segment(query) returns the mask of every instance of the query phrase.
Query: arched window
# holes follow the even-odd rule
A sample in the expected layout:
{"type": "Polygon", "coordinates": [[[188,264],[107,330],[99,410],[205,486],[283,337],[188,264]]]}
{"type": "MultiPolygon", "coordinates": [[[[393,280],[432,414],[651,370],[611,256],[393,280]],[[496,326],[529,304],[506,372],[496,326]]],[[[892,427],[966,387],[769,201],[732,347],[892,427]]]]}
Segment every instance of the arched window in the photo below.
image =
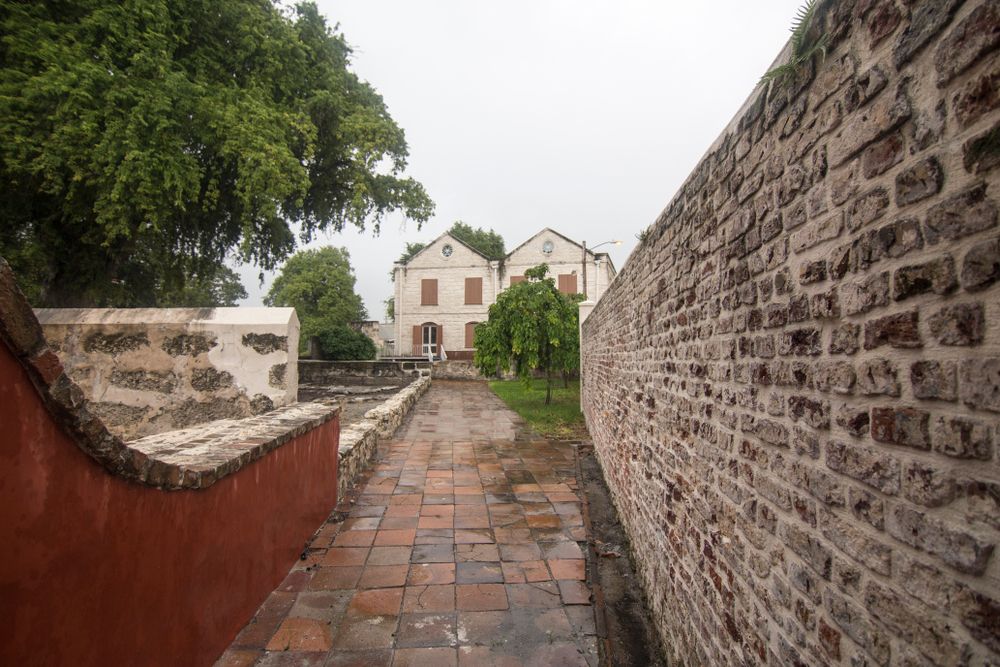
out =
{"type": "Polygon", "coordinates": [[[426,356],[429,354],[436,356],[440,356],[440,351],[443,344],[443,327],[439,324],[431,322],[427,322],[413,327],[413,355],[418,356],[426,356]]]}

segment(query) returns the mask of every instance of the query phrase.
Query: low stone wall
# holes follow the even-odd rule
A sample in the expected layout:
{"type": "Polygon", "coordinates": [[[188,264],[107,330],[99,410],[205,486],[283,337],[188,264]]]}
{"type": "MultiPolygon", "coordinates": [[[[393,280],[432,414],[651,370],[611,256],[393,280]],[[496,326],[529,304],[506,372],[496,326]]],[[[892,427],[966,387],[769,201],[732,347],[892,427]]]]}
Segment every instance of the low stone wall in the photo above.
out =
{"type": "Polygon", "coordinates": [[[340,384],[364,384],[363,380],[372,380],[376,383],[383,380],[390,380],[394,384],[398,380],[409,381],[425,372],[431,367],[427,361],[336,361],[300,360],[298,367],[299,382],[305,384],[330,386],[340,384]]]}
{"type": "Polygon", "coordinates": [[[448,359],[450,360],[435,362],[432,371],[433,376],[440,379],[463,380],[481,380],[486,379],[479,372],[472,361],[448,359]]]}
{"type": "Polygon", "coordinates": [[[361,472],[368,466],[375,454],[379,439],[391,437],[419,398],[425,393],[433,380],[430,375],[421,375],[412,383],[380,405],[367,412],[363,420],[344,427],[340,435],[338,498],[346,498],[348,490],[352,487],[361,472]]]}
{"type": "Polygon", "coordinates": [[[90,409],[116,434],[127,440],[225,418],[243,418],[296,402],[298,380],[297,357],[299,324],[293,308],[207,308],[203,309],[40,309],[35,311],[48,342],[90,403],[90,409]]]}
{"type": "Polygon", "coordinates": [[[672,665],[1000,665],[1000,96],[1000,3],[995,0],[828,1],[817,26],[829,38],[828,54],[793,82],[759,87],[661,214],[582,326],[582,405],[599,460],[633,549],[638,572],[672,665]]]}

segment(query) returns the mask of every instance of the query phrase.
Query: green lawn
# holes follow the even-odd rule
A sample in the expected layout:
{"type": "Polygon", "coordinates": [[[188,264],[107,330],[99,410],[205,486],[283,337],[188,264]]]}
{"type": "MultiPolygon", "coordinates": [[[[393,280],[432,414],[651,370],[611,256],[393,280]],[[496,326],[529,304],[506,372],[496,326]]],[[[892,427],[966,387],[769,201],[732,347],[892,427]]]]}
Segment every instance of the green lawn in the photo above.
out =
{"type": "Polygon", "coordinates": [[[552,401],[547,407],[544,403],[546,381],[537,379],[533,380],[527,388],[521,380],[499,381],[489,381],[490,388],[513,410],[526,420],[535,431],[548,438],[562,440],[575,440],[589,438],[580,409],[579,380],[569,381],[569,388],[563,388],[562,378],[553,380],[552,401]]]}

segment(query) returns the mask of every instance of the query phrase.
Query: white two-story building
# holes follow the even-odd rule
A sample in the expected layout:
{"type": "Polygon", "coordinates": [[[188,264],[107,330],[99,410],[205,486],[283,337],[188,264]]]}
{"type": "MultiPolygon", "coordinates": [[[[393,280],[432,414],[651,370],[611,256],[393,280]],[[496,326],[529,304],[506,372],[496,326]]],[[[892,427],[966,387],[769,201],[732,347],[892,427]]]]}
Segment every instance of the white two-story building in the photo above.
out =
{"type": "Polygon", "coordinates": [[[523,279],[526,269],[545,263],[560,290],[566,293],[583,293],[591,300],[598,300],[617,273],[607,253],[584,252],[582,245],[547,227],[511,251],[503,260],[493,261],[447,233],[441,235],[404,264],[395,264],[395,289],[394,298],[396,355],[441,357],[442,348],[449,359],[472,359],[474,326],[487,320],[489,308],[502,290],[523,279]]]}

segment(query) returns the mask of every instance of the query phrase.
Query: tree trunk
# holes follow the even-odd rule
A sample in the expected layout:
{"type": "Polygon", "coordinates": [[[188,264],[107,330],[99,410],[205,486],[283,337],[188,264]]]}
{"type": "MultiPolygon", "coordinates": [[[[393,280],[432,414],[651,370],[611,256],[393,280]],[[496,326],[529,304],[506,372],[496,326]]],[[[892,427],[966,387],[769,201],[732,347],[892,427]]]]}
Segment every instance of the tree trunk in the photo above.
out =
{"type": "Polygon", "coordinates": [[[546,385],[546,392],[545,405],[550,405],[551,401],[552,375],[551,371],[552,370],[548,369],[546,375],[547,384],[546,385]]]}
{"type": "Polygon", "coordinates": [[[564,389],[568,389],[568,381],[569,377],[567,372],[566,371],[562,371],[563,387],[564,389]]]}

